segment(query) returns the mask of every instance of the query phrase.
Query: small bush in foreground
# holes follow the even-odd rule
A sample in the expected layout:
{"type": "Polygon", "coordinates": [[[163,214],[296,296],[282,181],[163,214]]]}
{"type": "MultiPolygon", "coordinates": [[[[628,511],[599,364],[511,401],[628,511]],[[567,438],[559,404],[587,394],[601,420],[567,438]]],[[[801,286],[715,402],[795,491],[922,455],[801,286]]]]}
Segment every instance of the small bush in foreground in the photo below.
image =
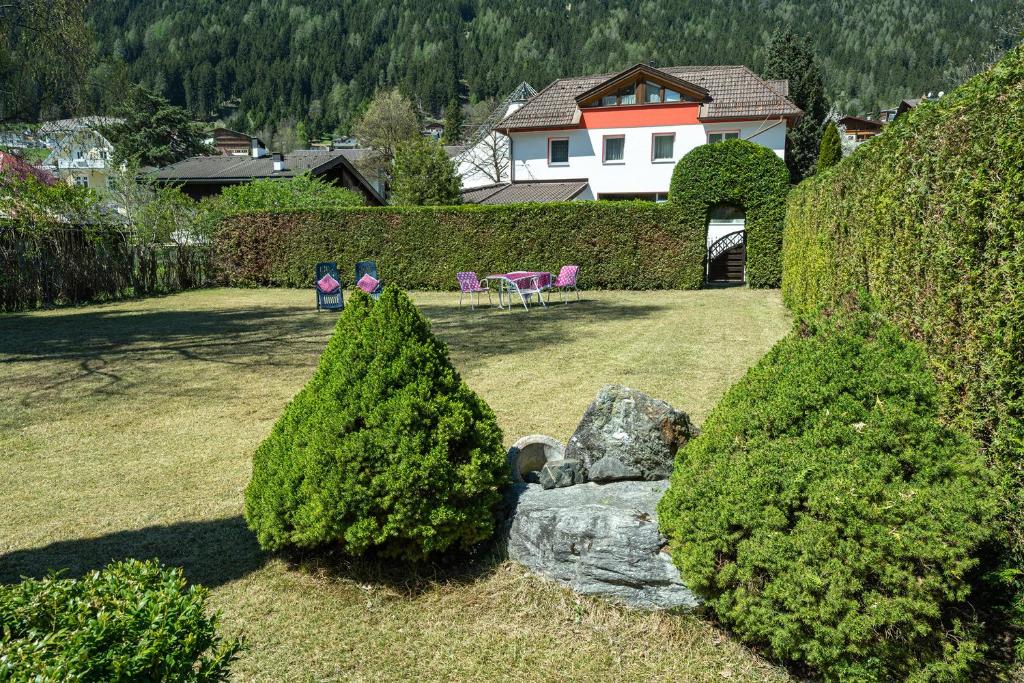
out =
{"type": "Polygon", "coordinates": [[[218,616],[206,613],[206,589],[194,585],[187,589],[181,570],[164,568],[157,563],[131,560],[112,564],[77,580],[53,577],[42,580],[28,579],[16,585],[0,586],[0,680],[67,681],[170,681],[197,682],[225,680],[229,665],[239,648],[239,640],[224,640],[217,632],[218,616]]]}
{"type": "Polygon", "coordinates": [[[963,680],[984,652],[967,601],[980,546],[992,537],[997,504],[990,475],[973,442],[939,424],[937,388],[927,369],[921,347],[904,341],[893,326],[871,311],[847,310],[806,319],[731,389],[707,419],[701,435],[679,452],[670,490],[660,504],[659,518],[685,582],[704,596],[720,620],[748,642],[768,647],[776,656],[809,665],[830,680],[963,680]]]}
{"type": "Polygon", "coordinates": [[[498,490],[508,477],[500,430],[491,409],[465,385],[449,361],[446,346],[432,335],[427,321],[401,291],[389,286],[375,303],[358,291],[344,309],[312,380],[295,397],[254,456],[253,477],[246,491],[245,517],[264,548],[275,550],[288,546],[308,548],[333,544],[354,557],[373,549],[414,561],[456,547],[466,548],[490,537],[494,530],[494,509],[499,500],[498,490]]]}

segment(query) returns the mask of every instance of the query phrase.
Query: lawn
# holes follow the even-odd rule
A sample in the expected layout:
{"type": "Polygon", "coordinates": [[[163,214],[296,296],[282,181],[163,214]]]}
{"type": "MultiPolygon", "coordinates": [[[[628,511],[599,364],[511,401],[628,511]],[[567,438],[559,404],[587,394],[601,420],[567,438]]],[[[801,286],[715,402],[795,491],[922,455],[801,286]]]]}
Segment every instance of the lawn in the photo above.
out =
{"type": "MultiPolygon", "coordinates": [[[[0,317],[0,482],[4,503],[0,523],[0,581],[64,568],[73,576],[118,557],[154,557],[184,568],[189,579],[208,585],[228,631],[244,633],[248,646],[233,669],[238,680],[514,681],[787,680],[787,675],[697,616],[634,612],[576,595],[507,563],[484,557],[465,569],[410,574],[400,568],[353,566],[327,557],[282,559],[261,553],[240,514],[252,453],[292,395],[309,379],[337,314],[314,312],[311,292],[290,290],[206,290],[153,299],[0,317]]],[[[726,289],[695,292],[586,292],[584,302],[530,311],[458,310],[452,293],[414,294],[466,380],[494,409],[508,442],[537,431],[565,440],[602,384],[618,381],[668,401],[701,422],[725,390],[788,330],[789,321],[777,291],[726,289]]]]}

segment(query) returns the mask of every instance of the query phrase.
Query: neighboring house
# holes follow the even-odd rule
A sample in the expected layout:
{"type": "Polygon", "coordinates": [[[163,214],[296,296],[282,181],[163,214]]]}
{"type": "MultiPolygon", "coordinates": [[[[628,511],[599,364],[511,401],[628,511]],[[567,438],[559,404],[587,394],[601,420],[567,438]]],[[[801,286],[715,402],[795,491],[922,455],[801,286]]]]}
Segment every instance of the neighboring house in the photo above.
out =
{"type": "Polygon", "coordinates": [[[193,157],[159,169],[152,176],[158,183],[178,186],[187,195],[196,200],[218,194],[227,186],[247,183],[259,179],[285,179],[308,173],[330,183],[355,190],[363,195],[368,205],[383,205],[385,201],[375,187],[359,172],[350,158],[355,150],[299,150],[286,154],[269,154],[257,138],[251,138],[250,154],[246,156],[218,155],[193,157]]]}
{"type": "Polygon", "coordinates": [[[510,184],[586,181],[587,187],[574,197],[578,199],[666,199],[675,165],[686,153],[701,145],[739,137],[765,146],[784,159],[786,130],[802,116],[802,111],[785,96],[789,86],[783,81],[764,81],[745,66],[706,66],[657,68],[642,63],[616,74],[560,79],[552,83],[496,125],[495,130],[511,138],[510,184]]]}
{"type": "Polygon", "coordinates": [[[495,130],[495,126],[522,107],[531,98],[537,95],[537,91],[524,81],[498,105],[490,115],[474,132],[463,149],[453,156],[464,189],[480,188],[511,181],[511,150],[509,138],[502,133],[495,130]]]}
{"type": "MultiPolygon", "coordinates": [[[[211,145],[217,154],[232,156],[246,156],[250,154],[252,136],[233,130],[218,126],[210,131],[210,137],[206,139],[207,144],[211,145]]],[[[260,146],[265,147],[261,140],[260,146]]]]}
{"type": "Polygon", "coordinates": [[[37,134],[51,151],[44,163],[45,167],[51,168],[59,178],[83,187],[91,188],[102,193],[109,189],[110,179],[114,171],[111,161],[114,149],[110,142],[97,131],[99,127],[119,122],[118,119],[94,116],[53,121],[43,123],[37,134]]]}
{"type": "Polygon", "coordinates": [[[841,131],[845,141],[857,145],[881,133],[884,128],[885,123],[879,120],[863,117],[849,115],[839,118],[836,122],[841,131]]]}

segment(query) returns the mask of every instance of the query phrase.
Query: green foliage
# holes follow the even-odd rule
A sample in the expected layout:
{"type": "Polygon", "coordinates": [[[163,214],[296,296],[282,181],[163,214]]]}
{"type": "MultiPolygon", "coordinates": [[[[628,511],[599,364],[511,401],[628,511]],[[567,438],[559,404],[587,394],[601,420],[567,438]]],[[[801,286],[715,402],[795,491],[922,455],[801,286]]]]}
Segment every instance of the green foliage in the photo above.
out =
{"type": "Polygon", "coordinates": [[[178,681],[194,683],[226,680],[229,666],[241,646],[239,640],[226,639],[218,633],[218,615],[207,615],[207,590],[199,586],[187,587],[181,570],[164,568],[156,562],[119,561],[77,580],[52,577],[42,580],[26,579],[19,584],[0,587],[0,680],[97,681],[178,681]]]}
{"type": "Polygon", "coordinates": [[[445,108],[444,129],[444,134],[442,138],[442,143],[446,145],[455,145],[464,141],[463,131],[465,127],[465,118],[460,104],[457,98],[451,100],[445,108]]]}
{"type": "Polygon", "coordinates": [[[346,306],[312,380],[294,398],[254,456],[253,475],[245,495],[245,517],[264,548],[335,546],[353,557],[373,550],[412,561],[451,549],[466,549],[492,536],[495,526],[494,509],[500,498],[498,490],[508,477],[500,430],[491,409],[465,385],[449,361],[446,346],[432,335],[429,324],[402,291],[389,285],[376,303],[357,290],[346,306]]]}
{"type": "Polygon", "coordinates": [[[664,66],[686,64],[747,64],[760,73],[762,49],[774,24],[784,20],[813,39],[817,57],[830,82],[828,96],[846,111],[867,112],[931,90],[950,90],[957,82],[946,71],[978,60],[995,45],[1006,49],[998,32],[1015,0],[893,0],[883,3],[851,3],[840,0],[740,0],[709,2],[702,0],[590,0],[586,2],[438,0],[418,3],[351,0],[340,8],[335,0],[306,0],[302,3],[241,0],[183,0],[173,3],[96,0],[89,11],[103,58],[127,58],[132,79],[154,86],[161,81],[175,104],[187,104],[197,116],[214,116],[219,104],[237,97],[238,109],[220,109],[220,116],[233,116],[229,127],[255,131],[291,120],[309,119],[311,139],[335,128],[346,133],[377,89],[396,86],[431,114],[437,114],[462,90],[469,101],[505,96],[524,79],[539,89],[557,77],[614,72],[648,60],[664,66]],[[245,41],[239,42],[239,26],[244,26],[245,41]]]}
{"type": "Polygon", "coordinates": [[[362,146],[372,150],[372,154],[360,160],[359,164],[363,171],[371,177],[382,180],[389,185],[393,177],[393,167],[397,150],[402,143],[418,139],[421,135],[419,121],[410,101],[396,87],[376,94],[355,126],[353,132],[362,146]]]}
{"type": "Polygon", "coordinates": [[[747,642],[767,647],[776,656],[811,666],[829,680],[965,680],[985,651],[967,601],[981,546],[993,537],[998,503],[991,478],[975,443],[939,423],[937,389],[920,346],[908,342],[878,314],[853,308],[804,319],[726,395],[705,421],[701,435],[679,451],[670,488],[658,507],[661,527],[671,540],[671,554],[688,586],[702,594],[721,621],[747,642]]]}
{"type": "Polygon", "coordinates": [[[392,203],[399,205],[441,206],[461,203],[461,181],[454,162],[449,158],[442,145],[429,138],[421,137],[402,143],[398,146],[395,160],[394,179],[392,190],[392,203]]]}
{"type": "Polygon", "coordinates": [[[816,171],[820,172],[832,167],[839,163],[842,159],[842,146],[838,128],[834,122],[829,122],[826,126],[821,141],[817,162],[816,171]]]}
{"type": "Polygon", "coordinates": [[[746,213],[745,223],[748,284],[753,287],[778,287],[782,276],[779,255],[781,250],[782,230],[786,207],[786,196],[789,190],[789,176],[785,163],[771,150],[746,140],[729,140],[719,143],[699,146],[688,153],[677,164],[673,173],[669,197],[675,211],[679,211],[691,235],[699,231],[706,238],[709,210],[723,203],[741,207],[746,213]]]}
{"type": "Polygon", "coordinates": [[[386,281],[408,289],[455,289],[455,272],[473,270],[483,275],[529,268],[556,272],[564,264],[580,264],[580,286],[622,289],[695,289],[702,286],[706,233],[706,209],[699,205],[700,216],[688,218],[675,205],[646,202],[607,202],[603,201],[486,206],[468,205],[453,207],[373,207],[314,212],[245,214],[227,218],[216,239],[218,269],[227,284],[248,285],[310,286],[316,262],[331,261],[350,265],[369,256],[375,259],[386,281]]]}
{"type": "Polygon", "coordinates": [[[359,193],[344,187],[338,187],[306,173],[289,179],[262,179],[242,184],[225,187],[218,197],[209,201],[219,205],[220,209],[226,214],[250,211],[321,210],[360,206],[364,204],[363,196],[359,193]]]}
{"type": "Polygon", "coordinates": [[[797,34],[786,26],[780,26],[773,35],[766,49],[766,61],[761,73],[766,79],[785,79],[789,81],[789,99],[803,111],[803,118],[787,131],[786,146],[786,160],[793,182],[797,182],[813,173],[824,120],[828,107],[826,102],[824,78],[812,45],[806,37],[797,34]]]}
{"type": "Polygon", "coordinates": [[[100,127],[99,132],[105,136],[114,147],[112,162],[115,166],[125,163],[140,166],[164,166],[189,157],[208,153],[212,150],[205,142],[205,135],[201,126],[193,122],[188,112],[183,108],[173,105],[164,97],[142,86],[133,86],[115,114],[121,121],[100,127]]]}
{"type": "Polygon", "coordinates": [[[785,228],[783,296],[790,307],[803,312],[839,299],[846,292],[868,287],[884,313],[907,335],[924,343],[942,390],[943,416],[968,430],[986,446],[990,459],[1008,479],[1006,491],[1011,531],[1008,541],[1010,555],[1000,576],[1013,584],[1000,592],[1016,596],[1017,621],[1024,624],[1024,433],[1024,248],[1024,135],[1024,48],[1018,48],[995,66],[934,103],[920,106],[897,120],[826,176],[803,184],[791,195],[785,228]]]}

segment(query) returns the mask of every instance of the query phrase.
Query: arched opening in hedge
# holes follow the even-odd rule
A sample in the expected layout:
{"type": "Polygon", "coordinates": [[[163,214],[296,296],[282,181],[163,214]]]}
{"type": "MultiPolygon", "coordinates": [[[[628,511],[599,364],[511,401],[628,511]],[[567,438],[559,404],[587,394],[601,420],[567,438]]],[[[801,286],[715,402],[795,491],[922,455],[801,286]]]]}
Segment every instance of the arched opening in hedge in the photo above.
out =
{"type": "MultiPolygon", "coordinates": [[[[674,168],[669,198],[686,221],[700,221],[702,225],[692,227],[709,236],[708,228],[713,212],[727,206],[744,215],[742,233],[729,238],[738,244],[721,242],[726,235],[715,235],[715,253],[706,250],[705,257],[741,254],[745,259],[745,280],[750,287],[769,288],[781,286],[781,260],[782,234],[786,208],[786,197],[790,188],[788,170],[784,161],[772,150],[745,140],[728,140],[723,142],[699,146],[683,157],[674,168]]],[[[737,266],[733,257],[733,272],[737,266]]]]}

